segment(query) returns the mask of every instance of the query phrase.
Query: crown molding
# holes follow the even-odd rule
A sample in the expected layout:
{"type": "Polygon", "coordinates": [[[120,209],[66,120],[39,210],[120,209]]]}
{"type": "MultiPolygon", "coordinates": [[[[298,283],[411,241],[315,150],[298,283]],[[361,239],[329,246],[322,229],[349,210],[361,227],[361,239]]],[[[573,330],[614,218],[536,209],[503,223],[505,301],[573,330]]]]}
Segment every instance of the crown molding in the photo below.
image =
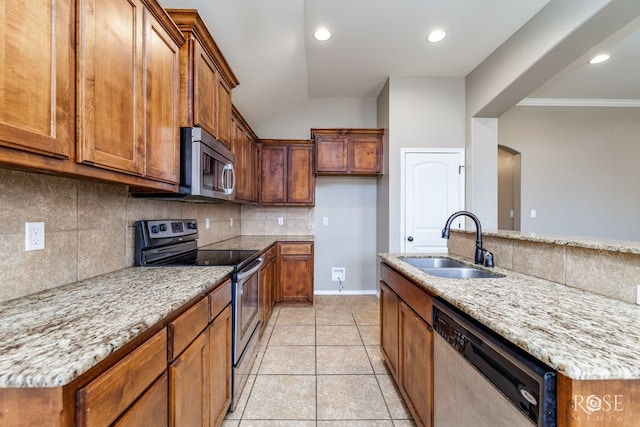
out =
{"type": "Polygon", "coordinates": [[[618,107],[635,108],[640,107],[640,99],[591,99],[569,98],[526,98],[516,104],[517,106],[552,107],[618,107]]]}

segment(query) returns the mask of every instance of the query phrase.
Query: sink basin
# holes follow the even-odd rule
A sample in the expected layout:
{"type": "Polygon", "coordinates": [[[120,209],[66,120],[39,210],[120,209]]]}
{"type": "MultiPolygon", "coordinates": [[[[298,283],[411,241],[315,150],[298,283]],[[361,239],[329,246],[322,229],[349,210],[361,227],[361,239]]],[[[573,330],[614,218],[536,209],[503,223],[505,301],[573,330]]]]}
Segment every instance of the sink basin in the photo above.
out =
{"type": "Polygon", "coordinates": [[[486,278],[500,278],[505,276],[503,275],[474,267],[466,263],[446,258],[437,257],[421,258],[402,257],[401,260],[419,269],[428,274],[439,277],[457,279],[486,278]]]}
{"type": "Polygon", "coordinates": [[[422,268],[421,270],[428,274],[439,277],[457,279],[486,278],[501,278],[506,276],[503,275],[471,267],[464,267],[462,268],[422,268]]]}
{"type": "Polygon", "coordinates": [[[412,258],[407,257],[403,258],[399,258],[403,261],[417,268],[421,269],[428,268],[432,269],[449,268],[465,268],[470,266],[465,263],[458,261],[446,258],[440,258],[436,257],[430,258],[412,258]]]}

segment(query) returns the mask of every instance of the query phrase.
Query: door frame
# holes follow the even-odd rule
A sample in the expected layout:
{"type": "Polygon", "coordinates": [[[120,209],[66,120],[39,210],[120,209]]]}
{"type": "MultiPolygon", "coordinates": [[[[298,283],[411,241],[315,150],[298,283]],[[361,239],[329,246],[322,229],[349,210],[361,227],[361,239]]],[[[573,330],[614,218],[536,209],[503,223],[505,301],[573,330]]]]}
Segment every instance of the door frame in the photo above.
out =
{"type": "Polygon", "coordinates": [[[461,210],[465,210],[465,175],[466,171],[465,156],[465,148],[429,148],[421,147],[409,148],[405,147],[400,149],[401,159],[401,190],[400,199],[401,203],[400,210],[400,246],[402,254],[406,252],[406,195],[405,197],[406,189],[405,175],[406,171],[406,155],[409,153],[446,154],[458,154],[461,168],[460,172],[459,195],[461,210]]]}

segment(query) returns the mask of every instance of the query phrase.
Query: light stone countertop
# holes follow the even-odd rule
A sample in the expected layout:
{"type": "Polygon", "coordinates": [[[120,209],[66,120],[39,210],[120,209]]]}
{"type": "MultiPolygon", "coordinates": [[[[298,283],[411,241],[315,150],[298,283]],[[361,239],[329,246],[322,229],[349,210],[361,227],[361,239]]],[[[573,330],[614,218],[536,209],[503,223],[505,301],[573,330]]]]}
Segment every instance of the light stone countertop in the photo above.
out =
{"type": "Polygon", "coordinates": [[[0,303],[0,387],[55,387],[67,384],[91,368],[174,311],[229,275],[233,267],[191,267],[132,267],[52,289],[14,300],[0,303]]]}
{"type": "Polygon", "coordinates": [[[273,235],[269,236],[261,235],[243,235],[199,248],[203,250],[222,249],[253,250],[262,250],[267,248],[278,241],[295,242],[314,241],[314,235],[273,235]]]}
{"type": "MultiPolygon", "coordinates": [[[[507,277],[492,279],[448,279],[432,276],[400,260],[401,254],[378,254],[383,261],[416,283],[452,304],[484,325],[567,377],[577,380],[640,379],[640,306],[504,269],[495,267],[494,271],[507,277]]],[[[404,254],[410,257],[431,257],[437,254],[404,254]]],[[[446,257],[472,263],[467,259],[442,255],[446,257]]]]}
{"type": "MultiPolygon", "coordinates": [[[[0,388],[19,387],[58,387],[69,383],[81,375],[189,301],[197,297],[216,283],[226,278],[232,271],[232,266],[174,267],[132,267],[48,290],[14,300],[0,303],[0,388]]],[[[277,241],[313,241],[315,236],[241,236],[206,246],[199,249],[227,249],[264,250],[277,241]]]]}
{"type": "MultiPolygon", "coordinates": [[[[572,236],[548,234],[529,233],[517,231],[499,230],[483,230],[482,237],[491,237],[506,238],[512,240],[516,240],[575,247],[632,254],[640,254],[640,241],[621,240],[604,238],[572,236]]],[[[452,232],[472,234],[475,236],[476,230],[456,229],[451,229],[452,232]]]]}

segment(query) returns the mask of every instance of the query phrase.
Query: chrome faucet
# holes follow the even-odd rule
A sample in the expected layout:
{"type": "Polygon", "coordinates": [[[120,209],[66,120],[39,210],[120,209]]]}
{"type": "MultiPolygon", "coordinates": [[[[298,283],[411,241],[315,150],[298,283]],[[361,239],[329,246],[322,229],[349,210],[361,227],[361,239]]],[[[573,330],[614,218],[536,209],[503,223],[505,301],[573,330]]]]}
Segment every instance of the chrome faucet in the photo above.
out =
{"type": "Polygon", "coordinates": [[[442,231],[442,238],[449,239],[450,235],[450,228],[453,220],[459,216],[468,216],[474,221],[476,228],[475,264],[479,264],[488,267],[494,267],[494,263],[493,254],[483,248],[482,239],[482,233],[480,221],[473,213],[466,211],[458,211],[451,215],[448,219],[442,231]]]}

